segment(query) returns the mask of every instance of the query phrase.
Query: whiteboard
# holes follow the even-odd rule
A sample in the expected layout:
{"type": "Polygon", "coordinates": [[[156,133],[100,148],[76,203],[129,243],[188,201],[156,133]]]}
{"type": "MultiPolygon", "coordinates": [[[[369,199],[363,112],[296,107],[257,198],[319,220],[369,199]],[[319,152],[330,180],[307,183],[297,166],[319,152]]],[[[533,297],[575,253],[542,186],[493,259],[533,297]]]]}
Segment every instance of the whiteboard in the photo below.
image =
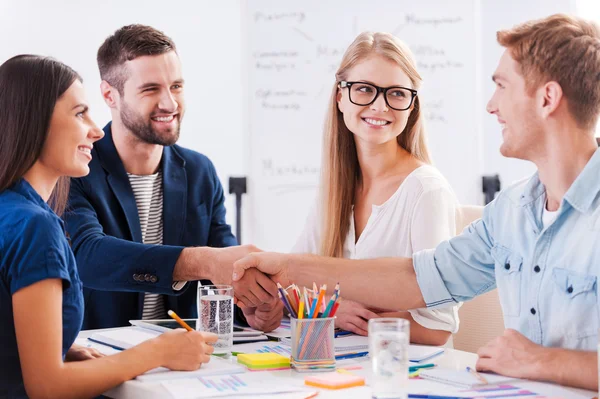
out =
{"type": "Polygon", "coordinates": [[[245,15],[247,38],[250,166],[249,175],[250,220],[253,243],[263,249],[289,251],[303,227],[307,214],[317,195],[321,160],[322,127],[330,93],[335,81],[335,72],[345,50],[359,33],[366,30],[391,32],[406,42],[413,52],[424,82],[419,93],[426,117],[429,145],[434,163],[446,177],[463,203],[480,203],[482,164],[480,157],[479,119],[481,114],[476,107],[482,106],[478,96],[478,2],[474,0],[451,2],[440,0],[416,1],[305,0],[298,2],[266,0],[248,2],[245,15]]]}

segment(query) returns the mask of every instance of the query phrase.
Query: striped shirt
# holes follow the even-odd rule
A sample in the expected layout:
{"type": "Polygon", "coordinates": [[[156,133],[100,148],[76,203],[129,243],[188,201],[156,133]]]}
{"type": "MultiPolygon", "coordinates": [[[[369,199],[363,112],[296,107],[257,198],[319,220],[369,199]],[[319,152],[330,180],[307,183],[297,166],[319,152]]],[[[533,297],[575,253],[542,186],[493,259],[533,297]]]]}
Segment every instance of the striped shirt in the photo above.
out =
{"type": "MultiPolygon", "coordinates": [[[[136,201],[142,235],[142,240],[144,244],[163,244],[163,191],[162,170],[152,175],[140,175],[128,174],[131,187],[136,201]]],[[[146,293],[144,297],[144,304],[143,308],[142,319],[162,319],[166,318],[165,299],[163,295],[157,294],[146,293]]]]}

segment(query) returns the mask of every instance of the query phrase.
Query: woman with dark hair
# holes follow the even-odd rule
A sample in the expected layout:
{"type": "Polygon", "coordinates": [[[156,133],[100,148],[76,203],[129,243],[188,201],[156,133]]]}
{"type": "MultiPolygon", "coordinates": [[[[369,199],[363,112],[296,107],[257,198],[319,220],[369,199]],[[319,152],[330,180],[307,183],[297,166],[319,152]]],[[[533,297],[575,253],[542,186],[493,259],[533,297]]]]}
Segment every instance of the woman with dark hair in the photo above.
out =
{"type": "Polygon", "coordinates": [[[20,55],[10,59],[0,66],[0,346],[0,397],[44,397],[67,398],[93,397],[135,376],[160,366],[178,370],[193,370],[208,361],[213,348],[207,343],[216,341],[216,335],[182,330],[171,331],[113,356],[103,356],[95,350],[72,345],[82,325],[83,305],[82,287],[60,215],[65,209],[68,191],[68,178],[88,175],[92,145],[104,135],[89,117],[81,79],[70,67],[50,58],[31,55],[20,55]]]}

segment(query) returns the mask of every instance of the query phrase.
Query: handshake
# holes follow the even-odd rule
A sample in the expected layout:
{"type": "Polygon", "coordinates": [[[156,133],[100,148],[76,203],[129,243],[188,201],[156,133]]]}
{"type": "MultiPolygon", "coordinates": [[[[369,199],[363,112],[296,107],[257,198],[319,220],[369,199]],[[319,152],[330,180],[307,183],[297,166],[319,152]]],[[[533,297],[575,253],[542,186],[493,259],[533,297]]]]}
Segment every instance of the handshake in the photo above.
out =
{"type": "Polygon", "coordinates": [[[210,266],[210,280],[215,284],[229,284],[233,285],[236,304],[240,307],[251,327],[258,330],[269,332],[279,327],[284,313],[284,307],[282,302],[278,297],[277,282],[281,283],[284,287],[289,285],[284,273],[285,258],[290,255],[264,252],[252,245],[243,245],[225,248],[210,248],[210,253],[208,265],[210,266]]]}

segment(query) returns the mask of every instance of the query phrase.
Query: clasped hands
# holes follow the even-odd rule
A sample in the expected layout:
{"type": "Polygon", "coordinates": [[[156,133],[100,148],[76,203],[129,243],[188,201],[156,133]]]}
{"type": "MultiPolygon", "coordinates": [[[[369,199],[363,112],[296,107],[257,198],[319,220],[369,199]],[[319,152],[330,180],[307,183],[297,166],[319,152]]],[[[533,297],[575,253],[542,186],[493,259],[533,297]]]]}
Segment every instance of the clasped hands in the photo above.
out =
{"type": "MultiPolygon", "coordinates": [[[[250,327],[261,331],[268,332],[275,330],[280,325],[284,312],[284,306],[278,296],[278,289],[275,281],[260,271],[256,268],[251,268],[245,272],[241,279],[231,282],[234,289],[235,301],[242,311],[250,327]]],[[[232,262],[260,252],[258,248],[246,245],[246,246],[223,248],[230,256],[223,260],[229,267],[222,267],[221,270],[231,270],[232,262]]]]}

